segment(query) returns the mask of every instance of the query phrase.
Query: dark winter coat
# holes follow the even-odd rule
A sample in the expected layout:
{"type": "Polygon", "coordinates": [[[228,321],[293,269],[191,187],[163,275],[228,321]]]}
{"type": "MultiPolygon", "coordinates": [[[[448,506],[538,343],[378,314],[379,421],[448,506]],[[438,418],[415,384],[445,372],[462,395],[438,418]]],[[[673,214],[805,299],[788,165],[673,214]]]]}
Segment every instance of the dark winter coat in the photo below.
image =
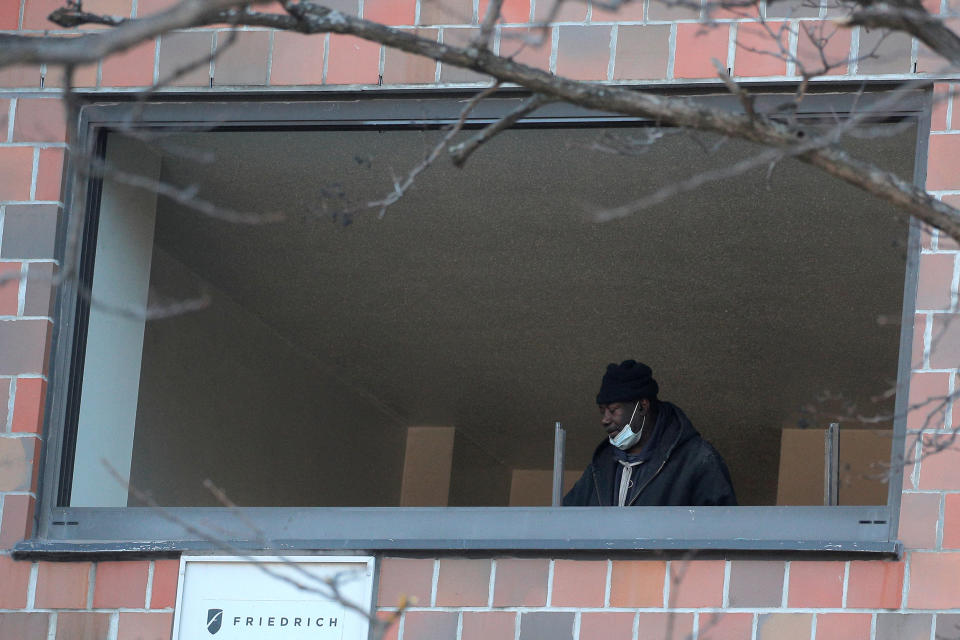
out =
{"type": "MultiPolygon", "coordinates": [[[[625,505],[679,506],[736,505],[736,499],[727,467],[718,452],[702,438],[682,411],[671,403],[660,402],[656,428],[664,430],[655,436],[649,458],[634,470],[633,484],[628,493],[625,505]]],[[[619,464],[615,455],[616,448],[605,439],[596,449],[592,461],[581,477],[563,500],[563,506],[613,506],[619,464]]]]}

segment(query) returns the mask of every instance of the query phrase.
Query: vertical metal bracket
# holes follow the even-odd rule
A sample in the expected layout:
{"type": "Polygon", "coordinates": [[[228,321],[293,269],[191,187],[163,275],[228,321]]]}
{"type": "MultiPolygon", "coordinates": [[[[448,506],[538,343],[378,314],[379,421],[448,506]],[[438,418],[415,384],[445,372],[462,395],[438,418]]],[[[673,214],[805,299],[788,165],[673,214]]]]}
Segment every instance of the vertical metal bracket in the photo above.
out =
{"type": "Polygon", "coordinates": [[[552,506],[556,507],[561,506],[563,495],[563,480],[565,445],[565,432],[560,422],[555,422],[555,429],[554,455],[553,466],[552,506]]]}
{"type": "Polygon", "coordinates": [[[835,506],[839,504],[839,423],[831,423],[825,432],[825,442],[824,451],[825,455],[824,472],[824,505],[835,506]]]}

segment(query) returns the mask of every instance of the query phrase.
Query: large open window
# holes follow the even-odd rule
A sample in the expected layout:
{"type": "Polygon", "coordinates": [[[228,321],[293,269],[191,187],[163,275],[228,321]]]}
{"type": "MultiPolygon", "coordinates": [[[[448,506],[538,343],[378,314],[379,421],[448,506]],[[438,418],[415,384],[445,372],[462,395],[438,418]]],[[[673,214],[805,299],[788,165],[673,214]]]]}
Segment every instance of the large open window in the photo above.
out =
{"type": "MultiPolygon", "coordinates": [[[[372,99],[359,102],[148,105],[143,127],[161,137],[132,137],[116,129],[129,109],[120,105],[87,108],[81,128],[109,164],[140,178],[92,180],[69,219],[84,239],[80,286],[63,287],[49,428],[55,443],[48,458],[42,538],[69,542],[151,540],[198,548],[208,544],[184,528],[184,522],[213,522],[228,538],[262,546],[257,537],[305,548],[590,548],[707,547],[893,550],[898,492],[881,478],[903,420],[865,423],[839,418],[852,405],[859,414],[892,414],[905,395],[884,393],[902,381],[911,328],[901,324],[905,286],[912,305],[910,224],[879,203],[792,160],[674,197],[623,219],[597,225],[590,213],[632,201],[686,177],[735,162],[755,150],[746,145],[649,127],[648,123],[561,107],[547,108],[487,145],[462,171],[438,161],[383,217],[357,206],[384,197],[436,142],[463,104],[455,99],[372,99]],[[652,365],[664,399],[678,404],[727,460],[742,508],[532,509],[549,504],[556,420],[567,429],[564,477],[571,484],[602,437],[593,400],[606,362],[639,358],[652,365]],[[817,503],[823,475],[801,476],[824,459],[816,434],[833,421],[860,454],[845,464],[838,507],[782,506],[817,503]],[[208,478],[243,510],[223,509],[204,483],[208,478]],[[155,499],[157,507],[141,507],[117,475],[155,499]],[[185,189],[217,207],[213,213],[183,202],[185,189]],[[141,188],[154,180],[165,185],[166,193],[141,188]],[[143,320],[145,308],[168,317],[143,320]]],[[[877,135],[847,142],[846,149],[912,178],[925,95],[917,94],[876,119],[877,135]]],[[[810,96],[808,124],[845,106],[841,94],[810,96]]],[[[468,123],[473,128],[512,108],[516,98],[490,100],[468,123]]]]}

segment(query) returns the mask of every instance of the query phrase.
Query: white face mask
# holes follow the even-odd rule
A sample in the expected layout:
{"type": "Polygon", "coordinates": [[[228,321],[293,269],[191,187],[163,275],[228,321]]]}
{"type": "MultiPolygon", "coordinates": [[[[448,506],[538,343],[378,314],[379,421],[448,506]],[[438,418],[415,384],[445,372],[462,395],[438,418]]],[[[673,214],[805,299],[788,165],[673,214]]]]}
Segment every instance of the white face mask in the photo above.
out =
{"type": "Polygon", "coordinates": [[[638,402],[631,416],[630,420],[620,431],[617,435],[608,438],[611,444],[619,449],[624,451],[628,450],[637,444],[641,439],[646,417],[644,414],[640,429],[638,433],[633,432],[631,424],[637,410],[639,406],[638,402]]]}

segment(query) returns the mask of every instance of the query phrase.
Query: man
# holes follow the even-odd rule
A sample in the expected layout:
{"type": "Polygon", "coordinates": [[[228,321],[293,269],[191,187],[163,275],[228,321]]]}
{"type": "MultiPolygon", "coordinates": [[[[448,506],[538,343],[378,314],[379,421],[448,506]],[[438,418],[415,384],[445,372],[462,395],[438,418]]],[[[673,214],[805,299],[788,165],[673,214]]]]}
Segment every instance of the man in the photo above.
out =
{"type": "Polygon", "coordinates": [[[630,359],[618,364],[608,364],[597,399],[607,437],[595,450],[592,461],[562,502],[566,506],[669,506],[736,505],[735,495],[727,468],[719,453],[699,435],[683,412],[671,403],[658,400],[659,387],[647,365],[630,359]]]}

